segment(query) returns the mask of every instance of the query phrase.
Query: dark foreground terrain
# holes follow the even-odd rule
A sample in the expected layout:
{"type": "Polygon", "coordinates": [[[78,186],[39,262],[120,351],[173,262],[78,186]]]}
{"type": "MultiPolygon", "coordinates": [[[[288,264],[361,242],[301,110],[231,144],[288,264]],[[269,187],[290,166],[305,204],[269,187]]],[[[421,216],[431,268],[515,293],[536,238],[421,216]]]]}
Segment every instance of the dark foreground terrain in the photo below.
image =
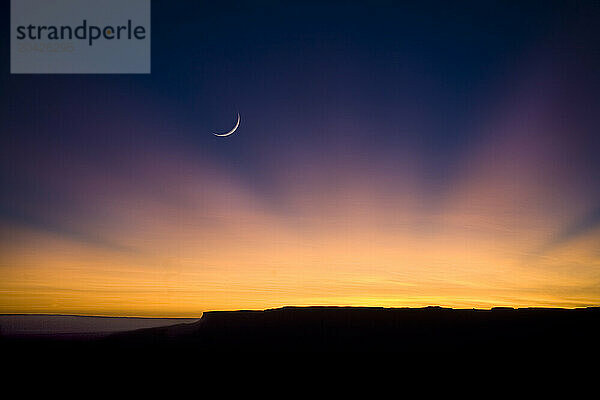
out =
{"type": "Polygon", "coordinates": [[[138,351],[158,353],[183,354],[210,352],[320,351],[368,351],[421,352],[457,351],[488,352],[524,351],[545,352],[576,352],[589,355],[600,353],[600,308],[564,309],[524,309],[458,310],[435,307],[409,309],[311,307],[303,308],[287,307],[263,311],[207,312],[198,322],[123,332],[102,336],[82,335],[18,336],[3,335],[0,339],[0,351],[15,353],[49,351],[70,352],[84,354],[138,351]]]}

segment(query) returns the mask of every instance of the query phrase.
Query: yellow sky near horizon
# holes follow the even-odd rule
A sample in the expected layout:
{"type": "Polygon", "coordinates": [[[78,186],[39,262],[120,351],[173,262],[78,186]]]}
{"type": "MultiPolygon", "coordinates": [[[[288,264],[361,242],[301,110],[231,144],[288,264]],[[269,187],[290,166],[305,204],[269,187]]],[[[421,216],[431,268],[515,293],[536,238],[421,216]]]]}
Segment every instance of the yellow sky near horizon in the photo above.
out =
{"type": "Polygon", "coordinates": [[[116,245],[10,223],[2,224],[0,263],[0,313],[43,313],[163,317],[196,317],[208,310],[262,309],[286,306],[332,305],[348,306],[419,307],[433,305],[460,308],[490,308],[496,306],[529,307],[578,307],[600,305],[600,256],[598,250],[600,229],[588,231],[545,249],[543,245],[554,237],[562,219],[570,217],[555,212],[551,219],[536,206],[535,212],[510,210],[530,194],[521,193],[499,202],[480,185],[449,196],[439,212],[420,211],[416,202],[396,203],[392,213],[389,204],[399,198],[364,184],[326,193],[318,184],[314,195],[303,198],[294,191],[294,213],[271,213],[247,193],[222,190],[222,200],[203,207],[144,203],[125,215],[117,212],[101,225],[106,237],[111,237],[116,245]]]}

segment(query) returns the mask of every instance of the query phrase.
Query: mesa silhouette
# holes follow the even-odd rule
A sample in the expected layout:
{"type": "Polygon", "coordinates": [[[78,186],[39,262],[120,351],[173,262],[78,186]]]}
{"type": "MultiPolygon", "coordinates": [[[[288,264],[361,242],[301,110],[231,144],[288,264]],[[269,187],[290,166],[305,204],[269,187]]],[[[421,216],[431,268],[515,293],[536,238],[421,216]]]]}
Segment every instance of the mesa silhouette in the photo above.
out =
{"type": "Polygon", "coordinates": [[[454,309],[435,307],[418,308],[286,307],[261,311],[221,311],[205,312],[197,322],[123,332],[99,338],[66,338],[4,339],[4,344],[10,343],[11,348],[75,350],[105,351],[140,350],[166,351],[172,354],[196,352],[332,351],[380,351],[409,352],[454,351],[509,351],[513,350],[598,352],[599,346],[597,339],[600,335],[600,308],[560,309],[534,308],[515,309],[509,308],[495,308],[490,310],[454,309]]]}

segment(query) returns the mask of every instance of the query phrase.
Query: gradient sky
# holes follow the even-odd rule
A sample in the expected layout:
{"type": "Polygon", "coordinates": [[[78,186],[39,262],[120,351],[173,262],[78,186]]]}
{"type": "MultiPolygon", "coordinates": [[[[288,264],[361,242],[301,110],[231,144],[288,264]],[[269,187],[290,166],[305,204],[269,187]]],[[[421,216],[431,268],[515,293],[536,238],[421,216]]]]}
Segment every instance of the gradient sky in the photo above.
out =
{"type": "MultiPolygon", "coordinates": [[[[0,313],[54,313],[153,316],[198,316],[205,310],[258,309],[288,305],[441,306],[461,307],[530,306],[578,307],[600,304],[600,4],[593,1],[417,2],[220,2],[156,1],[152,2],[152,75],[9,75],[9,23],[2,24],[0,76],[0,313]],[[231,129],[239,111],[242,121],[238,132],[227,138],[216,138],[211,132],[231,129]]],[[[8,18],[8,2],[2,2],[0,13],[8,18]]]]}

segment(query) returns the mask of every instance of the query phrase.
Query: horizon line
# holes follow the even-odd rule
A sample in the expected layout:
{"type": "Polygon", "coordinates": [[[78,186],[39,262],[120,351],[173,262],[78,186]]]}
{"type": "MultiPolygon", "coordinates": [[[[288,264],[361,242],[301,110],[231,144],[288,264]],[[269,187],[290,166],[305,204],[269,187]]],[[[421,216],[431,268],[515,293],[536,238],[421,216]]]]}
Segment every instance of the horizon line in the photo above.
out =
{"type": "Polygon", "coordinates": [[[210,310],[201,312],[200,316],[194,316],[186,317],[180,316],[176,317],[170,316],[150,316],[128,315],[83,314],[37,313],[0,313],[0,317],[7,316],[34,316],[65,317],[113,318],[134,319],[170,319],[174,320],[195,319],[201,319],[205,313],[250,312],[262,312],[289,309],[367,309],[390,310],[414,310],[439,309],[457,311],[472,311],[531,310],[576,310],[595,309],[600,308],[600,305],[596,305],[577,307],[540,307],[532,306],[524,307],[496,306],[489,308],[479,308],[475,307],[469,308],[457,308],[434,305],[419,307],[395,307],[373,306],[316,306],[286,306],[271,308],[257,309],[210,310]]]}

